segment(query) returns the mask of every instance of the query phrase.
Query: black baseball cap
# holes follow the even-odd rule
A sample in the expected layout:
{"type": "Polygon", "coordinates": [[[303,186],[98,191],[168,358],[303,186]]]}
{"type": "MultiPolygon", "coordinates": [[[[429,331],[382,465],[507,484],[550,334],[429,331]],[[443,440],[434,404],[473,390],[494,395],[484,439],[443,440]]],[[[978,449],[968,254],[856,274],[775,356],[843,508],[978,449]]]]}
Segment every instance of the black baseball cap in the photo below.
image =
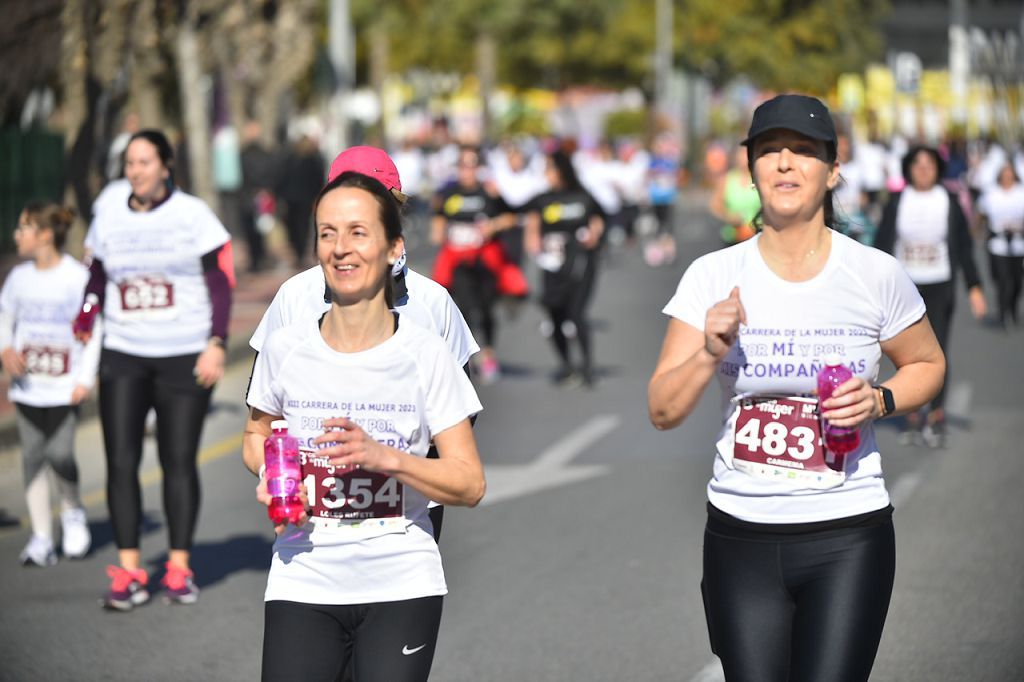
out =
{"type": "Polygon", "coordinates": [[[748,145],[760,134],[769,130],[782,129],[792,130],[814,139],[835,143],[837,139],[834,123],[827,107],[817,98],[794,94],[782,94],[764,102],[755,109],[747,136],[740,144],[748,145]]]}

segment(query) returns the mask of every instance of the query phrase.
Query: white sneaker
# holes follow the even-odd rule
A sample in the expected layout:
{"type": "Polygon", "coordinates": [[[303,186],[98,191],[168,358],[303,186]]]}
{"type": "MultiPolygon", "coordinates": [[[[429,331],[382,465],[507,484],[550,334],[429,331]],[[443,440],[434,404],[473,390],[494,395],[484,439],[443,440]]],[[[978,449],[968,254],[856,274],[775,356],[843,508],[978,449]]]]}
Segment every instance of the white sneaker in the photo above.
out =
{"type": "Polygon", "coordinates": [[[52,540],[47,539],[39,536],[33,535],[18,558],[24,566],[28,566],[32,565],[42,567],[54,566],[57,562],[57,559],[52,540]]]}
{"type": "Polygon", "coordinates": [[[62,551],[67,558],[78,559],[85,557],[91,547],[91,534],[87,522],[86,511],[81,508],[71,508],[62,512],[61,516],[62,530],[62,551]]]}

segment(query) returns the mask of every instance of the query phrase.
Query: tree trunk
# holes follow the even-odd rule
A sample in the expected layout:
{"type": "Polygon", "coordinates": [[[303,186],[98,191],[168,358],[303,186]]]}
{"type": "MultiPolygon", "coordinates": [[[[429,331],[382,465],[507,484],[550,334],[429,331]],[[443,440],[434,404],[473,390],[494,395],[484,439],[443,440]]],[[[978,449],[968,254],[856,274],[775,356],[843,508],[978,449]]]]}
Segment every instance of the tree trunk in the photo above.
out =
{"type": "Polygon", "coordinates": [[[63,103],[62,107],[66,149],[70,149],[76,141],[78,133],[88,114],[88,106],[85,83],[88,66],[86,34],[84,23],[84,11],[82,0],[67,0],[62,11],[61,20],[63,30],[62,43],[62,69],[63,103]]]}
{"type": "Polygon", "coordinates": [[[134,17],[131,56],[132,61],[128,108],[138,114],[142,127],[164,129],[167,123],[160,97],[157,80],[165,66],[159,54],[160,38],[154,0],[141,0],[136,7],[134,17]]]}
{"type": "Polygon", "coordinates": [[[185,19],[178,25],[175,46],[176,65],[183,111],[183,125],[189,157],[193,193],[202,199],[217,213],[219,207],[218,198],[213,183],[210,153],[211,138],[207,116],[207,93],[203,86],[198,41],[194,27],[189,19],[185,19]]]}

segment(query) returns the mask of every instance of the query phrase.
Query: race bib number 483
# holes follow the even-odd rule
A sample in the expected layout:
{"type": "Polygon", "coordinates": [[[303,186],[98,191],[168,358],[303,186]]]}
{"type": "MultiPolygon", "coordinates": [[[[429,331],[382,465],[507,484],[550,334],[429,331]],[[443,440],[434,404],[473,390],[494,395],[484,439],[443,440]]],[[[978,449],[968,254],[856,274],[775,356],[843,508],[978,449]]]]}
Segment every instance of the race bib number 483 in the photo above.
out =
{"type": "Polygon", "coordinates": [[[327,457],[319,457],[312,451],[302,450],[301,455],[302,474],[313,516],[323,519],[351,522],[375,519],[399,519],[404,517],[404,485],[394,478],[384,474],[346,467],[342,468],[331,465],[327,457]]]}
{"type": "Polygon", "coordinates": [[[802,487],[829,488],[841,484],[845,479],[845,473],[831,469],[826,461],[826,453],[822,442],[820,421],[817,400],[799,397],[751,397],[742,399],[738,405],[734,430],[733,467],[751,475],[802,487]]]}

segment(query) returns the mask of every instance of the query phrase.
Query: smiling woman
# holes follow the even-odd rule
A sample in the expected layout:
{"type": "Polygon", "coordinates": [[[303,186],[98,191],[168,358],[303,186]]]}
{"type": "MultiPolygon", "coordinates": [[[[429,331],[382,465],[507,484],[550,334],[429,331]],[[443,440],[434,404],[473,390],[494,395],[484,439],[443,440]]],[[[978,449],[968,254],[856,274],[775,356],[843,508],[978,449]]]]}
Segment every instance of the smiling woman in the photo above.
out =
{"type": "Polygon", "coordinates": [[[325,314],[276,329],[267,337],[256,360],[247,399],[251,408],[242,453],[249,470],[260,475],[256,497],[265,505],[271,501],[261,467],[263,447],[274,420],[286,419],[291,434],[304,444],[301,491],[309,508],[292,528],[280,524],[267,584],[263,660],[263,680],[334,680],[351,664],[354,678],[413,682],[428,679],[447,587],[427,502],[474,507],[483,496],[486,483],[468,419],[482,408],[468,378],[439,336],[392,310],[392,267],[403,253],[402,225],[395,197],[378,179],[354,172],[342,172],[322,189],[314,205],[318,256],[331,305],[325,314]],[[439,458],[426,457],[433,440],[439,458]]]}
{"type": "Polygon", "coordinates": [[[164,475],[164,500],[171,546],[163,582],[168,600],[192,604],[199,597],[190,566],[190,552],[201,500],[196,454],[212,388],[223,374],[231,298],[230,236],[215,214],[203,201],[174,187],[174,152],[166,136],[158,130],[141,130],[132,136],[125,150],[125,180],[113,181],[94,202],[95,215],[85,242],[93,254],[89,281],[74,333],[82,341],[92,337],[96,309],[102,310],[103,327],[100,366],[100,408],[108,467],[107,498],[121,565],[107,569],[113,584],[103,603],[108,608],[127,611],[148,599],[148,576],[140,564],[141,503],[138,475],[146,416],[151,408],[156,412],[158,451],[164,475]]]}
{"type": "Polygon", "coordinates": [[[340,304],[349,304],[364,300],[371,300],[379,291],[390,309],[393,305],[391,267],[402,254],[404,247],[400,215],[393,199],[387,194],[377,194],[385,188],[380,183],[357,173],[343,173],[318,198],[314,207],[317,235],[317,255],[333,298],[340,304]]]}
{"type": "Polygon", "coordinates": [[[663,310],[670,318],[661,354],[648,387],[650,419],[658,429],[674,428],[688,416],[713,378],[718,379],[723,395],[721,430],[715,443],[714,473],[709,483],[702,589],[712,649],[721,659],[727,679],[867,681],[881,636],[894,579],[895,547],[890,506],[873,426],[876,419],[913,410],[934,395],[941,384],[944,359],[928,323],[921,298],[895,259],[831,230],[831,192],[838,180],[835,131],[829,112],[818,99],[783,94],[757,107],[745,142],[753,179],[762,202],[761,231],[749,240],[699,258],[685,271],[676,293],[663,310]],[[860,430],[860,447],[838,463],[820,439],[819,415],[835,426],[860,430]],[[812,393],[826,354],[836,354],[855,375],[821,402],[812,393]],[[875,387],[882,353],[890,358],[898,371],[880,387],[875,387]]]}

